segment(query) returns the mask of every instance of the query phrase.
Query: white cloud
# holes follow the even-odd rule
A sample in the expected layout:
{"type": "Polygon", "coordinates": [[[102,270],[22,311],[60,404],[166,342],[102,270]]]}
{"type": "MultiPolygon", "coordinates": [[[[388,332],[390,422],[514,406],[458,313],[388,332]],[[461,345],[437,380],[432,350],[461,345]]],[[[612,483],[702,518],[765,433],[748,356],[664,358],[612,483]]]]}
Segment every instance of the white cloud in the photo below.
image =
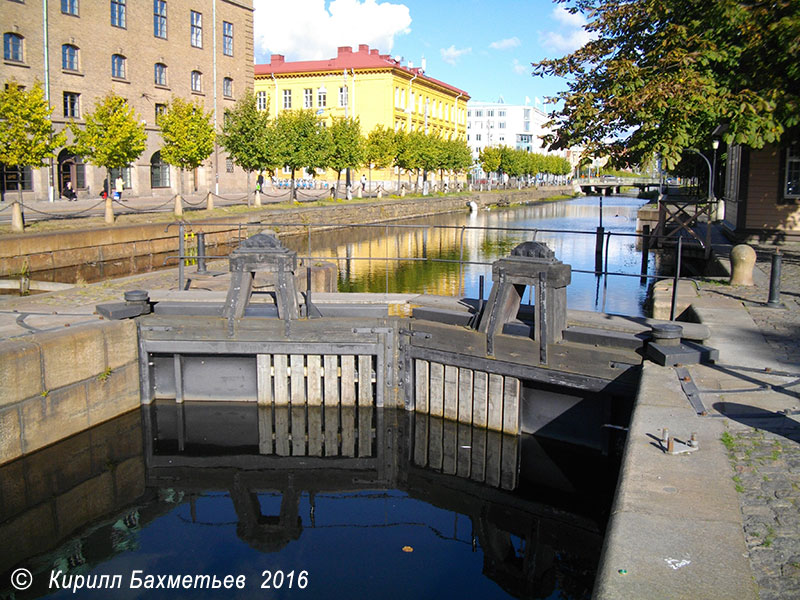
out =
{"type": "Polygon", "coordinates": [[[550,51],[561,54],[567,54],[581,47],[596,37],[596,35],[585,30],[586,18],[580,13],[573,14],[559,6],[554,9],[551,15],[554,21],[562,26],[560,31],[549,31],[541,34],[541,44],[550,51]]]}
{"type": "Polygon", "coordinates": [[[472,50],[471,47],[459,49],[456,49],[454,45],[452,45],[448,48],[444,48],[440,49],[440,54],[443,61],[451,65],[455,65],[458,59],[463,55],[471,53],[472,50]]]}
{"type": "Polygon", "coordinates": [[[521,41],[516,36],[514,37],[500,40],[492,42],[489,47],[496,50],[504,50],[511,49],[517,47],[521,45],[521,41]]]}
{"type": "Polygon", "coordinates": [[[521,64],[517,59],[513,59],[512,64],[512,69],[516,74],[521,75],[530,74],[531,70],[530,66],[526,64],[521,64]]]}
{"type": "Polygon", "coordinates": [[[366,44],[385,53],[391,53],[395,36],[410,32],[411,18],[407,5],[373,0],[331,0],[326,7],[326,0],[254,0],[254,21],[256,56],[256,63],[269,62],[269,54],[284,54],[287,60],[316,60],[335,57],[339,46],[356,46],[366,44]]]}

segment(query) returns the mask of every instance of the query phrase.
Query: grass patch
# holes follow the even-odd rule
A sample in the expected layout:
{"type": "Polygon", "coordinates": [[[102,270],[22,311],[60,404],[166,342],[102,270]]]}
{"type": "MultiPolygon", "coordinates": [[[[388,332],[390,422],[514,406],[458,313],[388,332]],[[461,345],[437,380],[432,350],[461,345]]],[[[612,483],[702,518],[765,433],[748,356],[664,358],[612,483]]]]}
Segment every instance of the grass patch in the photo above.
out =
{"type": "Polygon", "coordinates": [[[723,444],[728,451],[731,452],[735,451],[736,445],[735,440],[731,434],[727,431],[722,434],[720,439],[723,444]]]}

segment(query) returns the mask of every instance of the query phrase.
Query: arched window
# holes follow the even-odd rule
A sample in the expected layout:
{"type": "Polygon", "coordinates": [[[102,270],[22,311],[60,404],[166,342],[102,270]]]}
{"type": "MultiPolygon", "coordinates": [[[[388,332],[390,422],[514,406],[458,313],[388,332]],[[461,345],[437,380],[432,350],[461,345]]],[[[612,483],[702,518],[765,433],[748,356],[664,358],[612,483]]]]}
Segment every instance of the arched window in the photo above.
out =
{"type": "Polygon", "coordinates": [[[69,44],[64,44],[62,47],[62,68],[65,70],[77,71],[79,67],[78,56],[78,49],[76,46],[69,44]]]}
{"type": "Polygon", "coordinates": [[[150,162],[151,176],[151,188],[166,188],[170,187],[170,170],[169,165],[162,160],[159,150],[152,155],[150,162]]]}
{"type": "Polygon", "coordinates": [[[202,73],[198,71],[191,71],[191,90],[194,92],[202,92],[202,73]]]}
{"type": "Polygon", "coordinates": [[[24,57],[23,52],[23,37],[15,33],[9,33],[4,33],[4,59],[12,61],[23,62],[24,57]]]}
{"type": "Polygon", "coordinates": [[[154,82],[156,85],[163,86],[167,86],[167,66],[162,63],[155,63],[154,68],[154,82]]]}
{"type": "Polygon", "coordinates": [[[126,75],[126,57],[118,54],[114,54],[111,58],[111,63],[112,77],[121,79],[125,79],[126,75]]]}

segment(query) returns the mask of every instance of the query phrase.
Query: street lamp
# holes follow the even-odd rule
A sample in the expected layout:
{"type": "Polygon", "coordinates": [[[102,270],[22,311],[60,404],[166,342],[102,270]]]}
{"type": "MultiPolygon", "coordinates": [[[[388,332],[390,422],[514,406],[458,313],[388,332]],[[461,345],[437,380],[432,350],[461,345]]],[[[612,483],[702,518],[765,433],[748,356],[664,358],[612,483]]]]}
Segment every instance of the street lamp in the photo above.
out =
{"type": "Polygon", "coordinates": [[[693,152],[699,155],[706,162],[709,172],[709,180],[708,199],[709,203],[713,201],[713,168],[710,161],[699,150],[691,148],[687,148],[686,150],[693,152]]]}

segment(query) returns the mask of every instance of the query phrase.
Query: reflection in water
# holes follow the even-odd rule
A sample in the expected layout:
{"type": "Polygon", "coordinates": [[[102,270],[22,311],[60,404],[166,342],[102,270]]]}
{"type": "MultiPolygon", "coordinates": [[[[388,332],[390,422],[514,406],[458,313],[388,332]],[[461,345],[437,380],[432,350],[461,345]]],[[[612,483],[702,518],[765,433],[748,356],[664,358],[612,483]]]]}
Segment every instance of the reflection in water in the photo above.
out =
{"type": "MultiPolygon", "coordinates": [[[[428,258],[455,261],[460,260],[463,235],[463,260],[475,263],[490,263],[497,258],[508,255],[515,245],[532,238],[532,232],[469,229],[465,227],[548,229],[559,231],[536,233],[536,240],[547,243],[561,261],[571,265],[574,270],[594,271],[595,229],[599,222],[599,197],[586,197],[581,199],[544,203],[469,213],[463,212],[404,220],[399,225],[426,225],[423,229],[398,228],[383,224],[373,228],[354,228],[313,234],[310,245],[312,257],[337,257],[340,275],[339,291],[400,292],[418,292],[443,295],[460,295],[462,286],[467,296],[477,297],[479,276],[485,275],[487,297],[491,286],[491,266],[487,264],[467,264],[462,268],[454,262],[391,261],[381,260],[387,258],[428,258]],[[584,234],[563,233],[568,230],[588,232],[584,234]],[[436,229],[432,226],[446,226],[451,228],[436,229]]],[[[647,287],[634,277],[609,277],[605,311],[642,316],[647,287]]],[[[635,233],[638,209],[645,201],[624,197],[603,198],[603,222],[606,232],[635,233]]],[[[570,308],[586,310],[602,310],[604,280],[593,275],[573,272],[572,284],[568,287],[568,303],[570,308]]],[[[608,249],[608,271],[640,274],[641,257],[636,238],[611,235],[608,249]]],[[[308,238],[299,237],[284,242],[303,256],[309,253],[308,238]]],[[[654,262],[651,256],[649,271],[654,272],[654,262]]]]}
{"type": "MultiPolygon", "coordinates": [[[[310,583],[304,597],[450,597],[589,598],[613,481],[601,456],[561,443],[497,434],[402,411],[370,409],[349,419],[326,420],[323,407],[308,411],[301,429],[290,412],[243,403],[194,404],[165,402],[142,408],[144,449],[140,441],[133,458],[112,449],[133,432],[130,414],[122,427],[99,428],[81,442],[96,458],[79,468],[69,462],[74,455],[63,451],[71,441],[3,467],[2,480],[39,481],[49,473],[74,471],[75,476],[51,478],[46,496],[24,495],[13,509],[4,499],[11,496],[5,486],[0,535],[7,540],[27,529],[42,529],[43,515],[54,514],[70,523],[66,528],[44,531],[24,546],[5,548],[0,573],[22,565],[34,571],[36,585],[21,598],[44,596],[51,568],[70,574],[116,574],[142,568],[146,573],[244,574],[248,587],[239,597],[256,596],[264,570],[307,571],[310,583]],[[273,424],[285,417],[290,424],[287,442],[273,424]],[[326,431],[326,423],[336,422],[335,431],[326,431]]],[[[174,597],[175,590],[151,590],[147,597],[174,597]]],[[[0,586],[0,597],[9,597],[11,590],[0,586]]]]}

